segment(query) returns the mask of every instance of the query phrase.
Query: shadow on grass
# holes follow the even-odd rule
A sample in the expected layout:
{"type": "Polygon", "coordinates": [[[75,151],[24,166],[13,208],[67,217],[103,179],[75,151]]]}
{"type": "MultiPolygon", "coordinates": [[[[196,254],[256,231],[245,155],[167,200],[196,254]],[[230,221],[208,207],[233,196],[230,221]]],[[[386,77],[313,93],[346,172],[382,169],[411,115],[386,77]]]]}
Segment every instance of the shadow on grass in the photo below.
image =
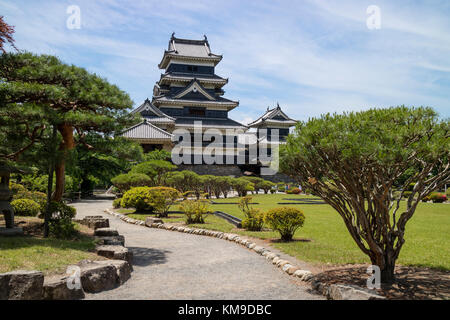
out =
{"type": "Polygon", "coordinates": [[[133,260],[132,264],[135,266],[140,266],[144,267],[145,266],[163,264],[167,262],[167,258],[166,257],[168,253],[171,253],[171,251],[165,250],[161,250],[152,248],[132,247],[127,247],[133,254],[133,260]]]}
{"type": "Polygon", "coordinates": [[[269,242],[274,243],[287,243],[304,242],[312,242],[312,240],[310,239],[293,239],[290,241],[282,241],[282,240],[277,238],[277,239],[272,238],[274,239],[269,239],[268,238],[269,242]]]}
{"type": "MultiPolygon", "coordinates": [[[[450,272],[435,269],[418,267],[398,266],[395,269],[396,282],[389,284],[382,284],[381,289],[377,290],[379,294],[385,295],[388,299],[416,300],[442,299],[446,300],[450,299],[450,272]]],[[[356,265],[350,267],[346,266],[322,272],[316,275],[317,280],[331,284],[347,284],[354,285],[365,288],[367,279],[369,276],[366,272],[367,266],[356,265]]]]}

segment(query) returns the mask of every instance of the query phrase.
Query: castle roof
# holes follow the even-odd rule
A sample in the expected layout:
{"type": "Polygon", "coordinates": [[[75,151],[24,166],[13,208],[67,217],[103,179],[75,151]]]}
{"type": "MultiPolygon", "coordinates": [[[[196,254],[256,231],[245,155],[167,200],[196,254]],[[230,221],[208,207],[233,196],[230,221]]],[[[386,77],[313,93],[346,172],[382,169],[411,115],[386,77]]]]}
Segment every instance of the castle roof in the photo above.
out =
{"type": "Polygon", "coordinates": [[[285,114],[281,109],[281,108],[277,102],[277,107],[272,109],[267,108],[266,113],[256,120],[248,124],[248,127],[258,127],[262,125],[273,126],[294,126],[297,122],[296,120],[292,119],[285,114]]]}
{"type": "Polygon", "coordinates": [[[161,141],[162,140],[172,140],[173,135],[162,129],[152,124],[145,118],[142,122],[136,125],[129,128],[122,133],[122,136],[133,139],[140,140],[144,140],[149,139],[161,141]]]}
{"type": "Polygon", "coordinates": [[[221,61],[222,57],[221,55],[214,54],[211,52],[209,44],[206,35],[203,40],[196,40],[176,38],[173,33],[169,42],[168,49],[169,50],[165,50],[163,57],[159,65],[159,68],[164,69],[168,66],[169,61],[173,58],[181,58],[186,60],[197,61],[207,61],[214,62],[214,66],[221,61]]]}
{"type": "Polygon", "coordinates": [[[159,123],[173,123],[176,119],[166,114],[152,104],[148,98],[144,101],[144,103],[130,113],[139,113],[150,122],[159,123]]]}
{"type": "Polygon", "coordinates": [[[239,102],[227,99],[210,93],[207,89],[203,87],[199,80],[197,78],[193,78],[186,86],[176,91],[158,96],[153,96],[153,103],[158,105],[161,103],[176,105],[189,106],[206,106],[204,107],[218,106],[223,107],[229,110],[234,108],[239,105],[239,102]]]}

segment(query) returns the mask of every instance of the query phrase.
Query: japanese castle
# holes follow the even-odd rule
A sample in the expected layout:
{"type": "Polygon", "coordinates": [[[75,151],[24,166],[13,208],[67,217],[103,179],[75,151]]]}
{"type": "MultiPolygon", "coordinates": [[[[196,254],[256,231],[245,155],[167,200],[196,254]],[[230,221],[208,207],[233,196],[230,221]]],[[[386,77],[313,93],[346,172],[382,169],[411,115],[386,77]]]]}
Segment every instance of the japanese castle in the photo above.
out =
{"type": "Polygon", "coordinates": [[[189,169],[202,174],[231,175],[239,176],[246,172],[259,173],[259,167],[264,164],[257,159],[252,159],[249,155],[249,145],[256,143],[258,148],[263,145],[269,148],[274,144],[283,143],[289,132],[289,128],[295,125],[297,121],[290,118],[282,111],[279,105],[271,109],[267,108],[266,112],[259,118],[250,124],[245,125],[229,118],[228,113],[239,106],[239,102],[225,98],[223,87],[228,83],[228,79],[215,74],[215,68],[222,59],[222,55],[212,53],[207,37],[202,40],[179,39],[172,34],[168,47],[164,52],[162,59],[158,66],[164,72],[154,86],[152,100],[147,99],[137,108],[131,112],[140,114],[142,122],[126,130],[122,135],[139,142],[147,152],[157,149],[173,150],[181,142],[177,132],[182,131],[192,135],[189,142],[194,142],[194,133],[198,131],[200,126],[201,133],[205,134],[212,129],[222,134],[225,153],[219,157],[217,162],[213,164],[195,161],[195,156],[202,153],[208,144],[215,140],[208,139],[199,146],[195,145],[189,150],[190,158],[182,163],[182,169],[189,169]],[[239,143],[249,132],[250,127],[256,129],[255,141],[244,144],[239,143]],[[231,163],[225,159],[230,150],[235,155],[231,163]],[[237,154],[245,154],[244,164],[237,161],[237,154]],[[271,139],[276,128],[280,139],[271,139]]]}

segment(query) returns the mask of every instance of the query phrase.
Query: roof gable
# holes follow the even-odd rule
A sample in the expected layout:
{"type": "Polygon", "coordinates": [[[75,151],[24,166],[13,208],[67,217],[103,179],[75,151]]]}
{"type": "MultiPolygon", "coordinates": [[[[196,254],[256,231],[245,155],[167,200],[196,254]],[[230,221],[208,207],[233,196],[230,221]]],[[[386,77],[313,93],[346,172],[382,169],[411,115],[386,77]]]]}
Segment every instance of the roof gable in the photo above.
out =
{"type": "Polygon", "coordinates": [[[144,118],[144,121],[134,126],[129,128],[122,133],[122,136],[132,139],[149,139],[164,140],[168,140],[172,139],[173,135],[166,131],[150,123],[144,118]]]}
{"type": "Polygon", "coordinates": [[[272,109],[267,108],[267,109],[266,113],[256,120],[247,125],[250,126],[257,126],[261,124],[266,122],[269,123],[276,123],[281,124],[296,125],[294,124],[298,122],[297,121],[291,118],[284,113],[278,103],[277,102],[277,107],[272,109]]]}
{"type": "Polygon", "coordinates": [[[163,118],[169,121],[173,121],[176,119],[172,117],[171,117],[163,112],[152,104],[149,99],[146,99],[143,104],[131,112],[132,113],[139,113],[144,117],[150,117],[163,118]]]}
{"type": "Polygon", "coordinates": [[[180,99],[181,98],[192,92],[195,93],[199,93],[209,100],[213,101],[217,99],[216,98],[209,94],[202,85],[198,82],[196,78],[194,78],[191,82],[191,83],[186,86],[187,87],[183,89],[178,93],[174,95],[174,98],[180,99]]]}

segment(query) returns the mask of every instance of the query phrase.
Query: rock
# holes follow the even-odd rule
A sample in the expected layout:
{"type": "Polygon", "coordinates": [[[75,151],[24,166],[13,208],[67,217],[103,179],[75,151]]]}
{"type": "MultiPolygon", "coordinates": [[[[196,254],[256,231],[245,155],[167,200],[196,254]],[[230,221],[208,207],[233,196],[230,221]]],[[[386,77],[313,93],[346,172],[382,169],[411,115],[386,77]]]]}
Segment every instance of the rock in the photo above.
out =
{"type": "Polygon", "coordinates": [[[266,254],[266,259],[269,260],[273,260],[276,256],[277,258],[276,254],[275,254],[271,252],[270,252],[266,254]]]}
{"type": "Polygon", "coordinates": [[[119,236],[103,237],[96,237],[96,240],[98,240],[98,244],[101,245],[117,245],[124,246],[125,244],[125,240],[124,236],[118,235],[119,236]]]}
{"type": "Polygon", "coordinates": [[[19,300],[39,300],[43,298],[43,290],[44,276],[42,272],[36,271],[30,271],[18,270],[12,272],[0,274],[0,299],[19,300]]]}
{"type": "Polygon", "coordinates": [[[249,249],[252,249],[256,247],[256,244],[254,243],[250,243],[248,246],[249,249]]]}
{"type": "Polygon", "coordinates": [[[311,274],[311,272],[306,270],[300,270],[300,269],[296,271],[295,270],[294,275],[297,276],[298,278],[302,278],[304,275],[308,274],[311,274]]]}
{"type": "Polygon", "coordinates": [[[285,264],[282,266],[281,265],[282,271],[287,272],[288,269],[294,266],[290,265],[292,264],[287,263],[285,264]]]}
{"type": "Polygon", "coordinates": [[[331,284],[328,289],[327,298],[334,300],[382,300],[387,298],[381,296],[359,287],[347,285],[331,284]]]}
{"type": "Polygon", "coordinates": [[[84,260],[78,264],[81,269],[81,281],[82,287],[85,292],[91,293],[95,293],[115,288],[119,284],[119,280],[116,267],[114,265],[95,262],[88,260],[84,260]]]}
{"type": "Polygon", "coordinates": [[[58,275],[60,276],[55,276],[45,277],[44,282],[43,288],[44,294],[44,300],[76,300],[83,299],[85,296],[84,292],[82,288],[78,289],[74,288],[75,289],[69,289],[67,283],[67,276],[63,275],[64,276],[58,275]]]}
{"type": "Polygon", "coordinates": [[[277,266],[281,268],[283,268],[284,265],[289,264],[289,261],[285,260],[281,260],[277,262],[277,266]]]}
{"type": "Polygon", "coordinates": [[[299,268],[295,266],[293,266],[289,267],[286,271],[289,275],[293,275],[298,269],[299,271],[299,268]]]}
{"type": "Polygon", "coordinates": [[[98,255],[109,258],[109,259],[122,260],[129,262],[131,264],[133,256],[131,252],[126,248],[122,246],[116,245],[102,245],[96,247],[96,251],[98,255]]]}
{"type": "Polygon", "coordinates": [[[95,230],[94,235],[97,236],[105,237],[105,236],[109,237],[114,236],[119,236],[119,234],[117,230],[113,228],[100,228],[95,230]]]}
{"type": "Polygon", "coordinates": [[[256,246],[252,248],[254,249],[253,250],[259,254],[262,254],[266,249],[260,246],[256,246]]]}
{"type": "Polygon", "coordinates": [[[108,260],[104,261],[97,261],[96,263],[103,265],[112,265],[115,267],[118,280],[120,285],[126,282],[131,276],[132,268],[131,264],[126,261],[120,260],[108,260]]]}
{"type": "Polygon", "coordinates": [[[278,263],[281,259],[279,257],[275,257],[272,261],[273,264],[277,265],[278,263]]]}
{"type": "Polygon", "coordinates": [[[88,225],[88,227],[93,229],[108,228],[110,227],[109,220],[110,219],[103,218],[101,219],[97,219],[88,221],[87,227],[88,225]]]}
{"type": "Polygon", "coordinates": [[[162,219],[158,218],[151,217],[147,217],[145,221],[145,225],[149,227],[152,227],[153,224],[162,224],[164,223],[162,219]]]}

